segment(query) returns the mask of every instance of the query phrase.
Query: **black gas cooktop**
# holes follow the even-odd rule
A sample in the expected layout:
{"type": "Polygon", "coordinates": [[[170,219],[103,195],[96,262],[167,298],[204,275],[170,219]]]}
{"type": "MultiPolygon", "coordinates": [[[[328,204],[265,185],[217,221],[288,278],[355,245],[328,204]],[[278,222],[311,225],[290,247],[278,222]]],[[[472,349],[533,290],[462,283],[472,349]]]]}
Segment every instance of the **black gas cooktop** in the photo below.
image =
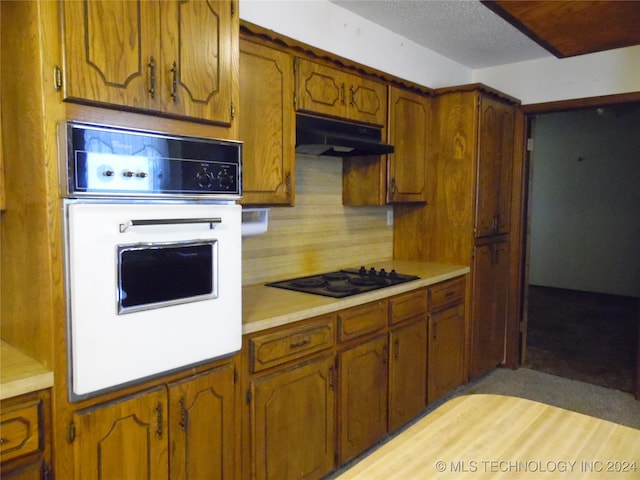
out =
{"type": "Polygon", "coordinates": [[[419,276],[399,274],[394,269],[388,272],[383,269],[377,270],[373,268],[368,269],[363,266],[358,269],[345,269],[333,272],[267,283],[267,286],[337,298],[341,298],[387,287],[419,279],[419,276]]]}

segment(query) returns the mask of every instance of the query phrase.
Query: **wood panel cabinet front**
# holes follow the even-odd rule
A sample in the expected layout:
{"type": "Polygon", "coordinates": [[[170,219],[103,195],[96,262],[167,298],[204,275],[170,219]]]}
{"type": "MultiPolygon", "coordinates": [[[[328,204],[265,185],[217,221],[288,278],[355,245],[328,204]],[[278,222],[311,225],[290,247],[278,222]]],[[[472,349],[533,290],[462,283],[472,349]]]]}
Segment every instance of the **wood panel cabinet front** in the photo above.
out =
{"type": "Polygon", "coordinates": [[[508,294],[509,254],[509,242],[493,242],[475,247],[474,263],[472,271],[473,279],[473,296],[475,300],[472,306],[473,319],[471,353],[471,378],[476,378],[503,362],[505,353],[506,315],[508,294]]]}
{"type": "Polygon", "coordinates": [[[168,423],[167,397],[165,388],[157,388],[138,395],[74,413],[73,420],[75,435],[73,442],[75,479],[92,480],[148,479],[160,480],[169,478],[168,423]]]}
{"type": "Polygon", "coordinates": [[[339,450],[339,460],[342,464],[373,445],[387,434],[388,395],[387,336],[385,334],[377,336],[354,347],[338,353],[338,364],[340,392],[338,426],[339,450]]]}
{"type": "Polygon", "coordinates": [[[387,197],[389,202],[425,202],[427,198],[427,164],[431,134],[431,107],[430,98],[420,94],[391,86],[389,92],[389,114],[388,131],[389,143],[394,145],[394,153],[389,155],[389,184],[387,188],[387,197]]]}
{"type": "Polygon", "coordinates": [[[428,402],[432,403],[456,387],[464,383],[465,337],[465,312],[464,303],[461,302],[445,309],[429,314],[428,363],[428,402]]]}
{"type": "Polygon", "coordinates": [[[297,110],[315,113],[382,126],[386,126],[387,114],[387,96],[386,85],[351,73],[300,58],[296,58],[296,106],[297,110]]]}
{"type": "Polygon", "coordinates": [[[388,311],[388,303],[385,299],[377,302],[373,302],[338,312],[338,341],[343,342],[383,329],[387,325],[388,311]]]}
{"type": "Polygon", "coordinates": [[[239,139],[243,141],[243,193],[242,204],[275,204],[292,205],[294,201],[295,130],[295,113],[293,105],[294,82],[292,57],[287,53],[244,40],[240,41],[240,78],[239,139]]]}
{"type": "Polygon", "coordinates": [[[389,349],[390,353],[389,368],[389,431],[393,431],[402,426],[414,418],[425,408],[427,399],[427,324],[424,316],[418,316],[418,320],[410,323],[404,323],[390,330],[389,349]]]}
{"type": "Polygon", "coordinates": [[[515,107],[485,96],[480,96],[479,128],[479,142],[477,171],[478,179],[476,203],[475,236],[480,237],[507,233],[510,227],[511,187],[514,153],[514,137],[515,107]]]}
{"type": "Polygon", "coordinates": [[[235,431],[234,400],[234,367],[230,364],[214,370],[197,375],[169,385],[170,479],[175,480],[202,479],[213,480],[233,479],[235,475],[235,464],[236,458],[234,454],[235,431]]]}
{"type": "Polygon", "coordinates": [[[51,472],[51,449],[50,390],[46,389],[5,399],[0,402],[0,478],[15,480],[37,480],[48,478],[51,472]]]}
{"type": "Polygon", "coordinates": [[[269,368],[287,363],[305,356],[331,348],[334,344],[334,333],[335,315],[327,315],[302,326],[290,328],[276,332],[252,336],[249,340],[250,369],[252,373],[260,372],[269,368]]]}
{"type": "Polygon", "coordinates": [[[132,2],[88,1],[62,1],[64,12],[64,98],[68,100],[138,110],[150,110],[176,116],[184,116],[214,123],[229,125],[232,119],[232,93],[237,61],[237,28],[233,28],[232,11],[235,7],[235,1],[138,1],[132,2]]]}
{"type": "Polygon", "coordinates": [[[427,294],[427,289],[421,289],[419,290],[410,292],[392,297],[389,301],[389,322],[392,325],[421,316],[425,317],[428,309],[427,294]]]}
{"type": "Polygon", "coordinates": [[[69,442],[73,443],[75,479],[81,480],[162,479],[184,480],[193,478],[232,479],[236,474],[235,438],[235,369],[233,364],[227,364],[218,368],[137,394],[74,412],[72,422],[67,426],[69,442]]]}
{"type": "Polygon", "coordinates": [[[252,451],[254,476],[255,480],[272,480],[317,479],[322,477],[332,470],[334,465],[334,427],[335,423],[334,410],[335,406],[334,379],[334,356],[329,356],[306,364],[252,381],[252,420],[251,436],[254,443],[252,451]]]}

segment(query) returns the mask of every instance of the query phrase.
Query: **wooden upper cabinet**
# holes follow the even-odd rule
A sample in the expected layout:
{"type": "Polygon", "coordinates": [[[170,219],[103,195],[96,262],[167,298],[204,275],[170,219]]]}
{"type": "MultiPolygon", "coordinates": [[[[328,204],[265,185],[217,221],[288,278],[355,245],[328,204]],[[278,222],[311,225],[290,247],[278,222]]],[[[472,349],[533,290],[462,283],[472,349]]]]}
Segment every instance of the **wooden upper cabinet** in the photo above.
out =
{"type": "Polygon", "coordinates": [[[64,91],[65,99],[110,104],[142,109],[159,108],[160,93],[153,91],[154,82],[157,89],[160,45],[160,15],[158,2],[68,1],[62,3],[64,10],[64,91]]]}
{"type": "Polygon", "coordinates": [[[184,116],[228,126],[232,119],[232,93],[237,52],[233,51],[238,30],[233,28],[232,12],[236,2],[222,1],[134,1],[128,2],[70,0],[62,3],[64,10],[64,95],[67,100],[138,110],[150,110],[176,116],[184,116]]]}
{"type": "Polygon", "coordinates": [[[478,183],[477,188],[475,233],[476,237],[508,233],[510,222],[511,188],[512,168],[514,153],[514,136],[515,108],[511,105],[501,102],[485,96],[480,96],[478,167],[477,165],[478,183]]]}
{"type": "Polygon", "coordinates": [[[232,89],[234,70],[237,66],[237,54],[234,50],[233,36],[237,34],[232,21],[232,9],[237,8],[231,1],[173,0],[175,1],[160,1],[163,25],[162,38],[163,71],[161,76],[165,84],[160,86],[169,96],[163,95],[166,112],[230,125],[232,118],[232,89]]]}
{"type": "Polygon", "coordinates": [[[389,114],[388,131],[389,143],[393,145],[395,149],[394,153],[389,155],[389,169],[388,202],[423,202],[427,200],[427,186],[426,167],[430,136],[431,122],[431,108],[430,99],[423,95],[391,86],[389,93],[389,114]]]}
{"type": "Polygon", "coordinates": [[[296,108],[301,111],[316,113],[355,121],[384,126],[387,120],[387,93],[385,84],[337,69],[296,57],[296,108]]]}
{"type": "Polygon", "coordinates": [[[245,40],[240,41],[240,74],[239,139],[243,141],[243,204],[275,204],[292,205],[294,201],[294,189],[293,184],[295,156],[295,112],[293,106],[294,84],[292,58],[289,54],[245,40]]]}

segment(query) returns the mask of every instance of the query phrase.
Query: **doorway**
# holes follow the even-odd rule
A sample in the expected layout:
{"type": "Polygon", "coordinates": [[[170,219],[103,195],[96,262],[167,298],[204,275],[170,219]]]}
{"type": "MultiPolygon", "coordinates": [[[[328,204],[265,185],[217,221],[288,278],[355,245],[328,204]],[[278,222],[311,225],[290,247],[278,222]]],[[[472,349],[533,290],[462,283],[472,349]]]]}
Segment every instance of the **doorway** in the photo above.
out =
{"type": "Polygon", "coordinates": [[[637,213],[640,202],[640,161],[640,102],[626,102],[597,105],[597,99],[581,102],[571,101],[549,106],[547,111],[526,112],[530,135],[535,146],[528,156],[529,191],[525,199],[528,208],[526,250],[529,254],[525,276],[526,300],[523,315],[527,329],[524,365],[554,374],[627,391],[638,390],[640,371],[640,334],[638,330],[640,283],[640,250],[640,228],[637,213]]]}

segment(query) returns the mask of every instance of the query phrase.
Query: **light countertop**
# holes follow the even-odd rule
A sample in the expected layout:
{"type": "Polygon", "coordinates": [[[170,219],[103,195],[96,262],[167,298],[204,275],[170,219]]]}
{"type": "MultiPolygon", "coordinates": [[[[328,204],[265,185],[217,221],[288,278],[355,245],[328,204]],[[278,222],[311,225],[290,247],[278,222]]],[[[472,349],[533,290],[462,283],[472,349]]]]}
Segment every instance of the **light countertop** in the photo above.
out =
{"type": "Polygon", "coordinates": [[[407,479],[454,480],[493,480],[534,479],[563,480],[638,479],[640,464],[640,430],[526,399],[492,394],[475,394],[460,396],[450,400],[406,428],[336,478],[340,480],[403,480],[407,479]]]}
{"type": "Polygon", "coordinates": [[[23,394],[39,390],[48,388],[53,386],[53,372],[49,369],[39,362],[3,341],[0,341],[0,400],[6,399],[23,394]]]}
{"type": "Polygon", "coordinates": [[[468,266],[455,265],[436,263],[392,260],[376,263],[376,268],[384,268],[388,271],[394,269],[401,274],[416,275],[421,279],[340,299],[270,287],[261,284],[243,287],[243,334],[248,334],[329,313],[385,298],[437,283],[466,274],[470,271],[468,266]]]}

